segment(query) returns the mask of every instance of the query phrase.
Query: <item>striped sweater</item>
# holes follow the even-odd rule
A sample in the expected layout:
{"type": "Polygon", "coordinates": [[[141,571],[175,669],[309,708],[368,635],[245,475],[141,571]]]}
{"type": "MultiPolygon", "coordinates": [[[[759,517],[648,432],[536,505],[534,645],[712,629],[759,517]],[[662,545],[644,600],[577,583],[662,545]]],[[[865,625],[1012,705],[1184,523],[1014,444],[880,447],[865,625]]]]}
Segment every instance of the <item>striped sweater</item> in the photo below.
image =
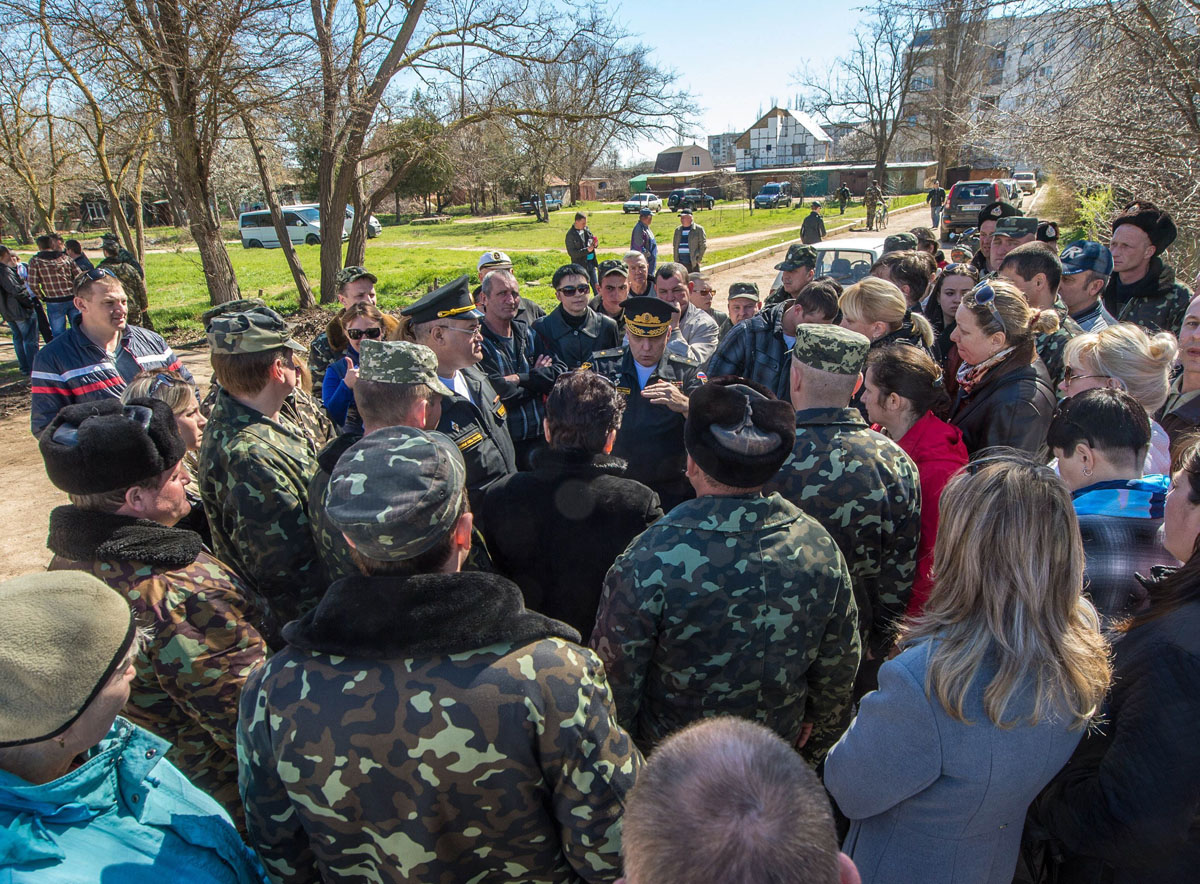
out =
{"type": "Polygon", "coordinates": [[[161,336],[136,326],[128,326],[116,353],[111,356],[93,342],[80,330],[73,327],[40,350],[34,360],[32,378],[31,429],[36,436],[50,423],[61,408],[71,404],[107,397],[119,397],[129,382],[141,371],[161,368],[177,371],[194,386],[193,378],[161,336]]]}

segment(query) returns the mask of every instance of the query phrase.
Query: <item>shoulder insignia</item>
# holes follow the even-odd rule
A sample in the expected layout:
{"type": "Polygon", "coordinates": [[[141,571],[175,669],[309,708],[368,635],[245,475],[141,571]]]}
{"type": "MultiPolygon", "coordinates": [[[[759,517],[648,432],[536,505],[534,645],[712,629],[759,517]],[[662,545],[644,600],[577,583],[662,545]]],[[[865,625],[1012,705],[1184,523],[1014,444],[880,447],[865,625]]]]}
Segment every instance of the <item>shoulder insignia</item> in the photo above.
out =
{"type": "Polygon", "coordinates": [[[625,396],[629,396],[631,393],[631,388],[620,386],[616,387],[617,392],[625,396]]]}
{"type": "Polygon", "coordinates": [[[672,362],[690,367],[699,368],[700,364],[698,361],[673,353],[668,353],[668,360],[672,362]]]}
{"type": "Polygon", "coordinates": [[[503,404],[499,404],[496,409],[496,414],[502,418],[506,417],[507,412],[506,408],[503,404]]]}
{"type": "Polygon", "coordinates": [[[477,432],[467,436],[462,439],[455,441],[456,446],[462,451],[468,450],[483,441],[483,435],[477,432]]]}
{"type": "Polygon", "coordinates": [[[597,351],[592,354],[592,359],[595,360],[618,357],[623,356],[625,351],[625,347],[619,347],[601,351],[597,351]]]}

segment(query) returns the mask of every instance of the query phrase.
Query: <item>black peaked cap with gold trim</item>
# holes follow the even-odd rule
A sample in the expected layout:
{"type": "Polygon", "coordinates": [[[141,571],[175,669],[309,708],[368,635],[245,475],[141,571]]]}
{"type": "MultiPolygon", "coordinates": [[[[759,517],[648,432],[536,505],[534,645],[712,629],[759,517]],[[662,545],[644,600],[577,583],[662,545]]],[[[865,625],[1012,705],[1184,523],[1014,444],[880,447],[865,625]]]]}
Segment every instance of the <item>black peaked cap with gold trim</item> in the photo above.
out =
{"type": "Polygon", "coordinates": [[[652,296],[639,296],[626,299],[622,304],[628,335],[640,337],[657,337],[667,333],[671,319],[678,308],[667,302],[652,296]]]}
{"type": "Polygon", "coordinates": [[[483,315],[476,307],[471,295],[468,276],[464,274],[455,280],[432,291],[401,310],[401,314],[411,317],[414,324],[426,323],[439,319],[482,319],[483,315]]]}

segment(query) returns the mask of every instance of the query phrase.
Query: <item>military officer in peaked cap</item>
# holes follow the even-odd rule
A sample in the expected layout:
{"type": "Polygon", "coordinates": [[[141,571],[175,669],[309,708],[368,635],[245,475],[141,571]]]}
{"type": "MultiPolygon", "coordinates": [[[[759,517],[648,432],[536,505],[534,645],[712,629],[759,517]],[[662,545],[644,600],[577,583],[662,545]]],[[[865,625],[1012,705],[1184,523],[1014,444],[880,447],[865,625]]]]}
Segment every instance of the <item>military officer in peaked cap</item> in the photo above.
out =
{"type": "Polygon", "coordinates": [[[513,445],[505,426],[506,411],[485,373],[477,365],[483,357],[481,315],[472,298],[467,275],[463,276],[427,294],[400,312],[411,322],[414,341],[429,347],[437,357],[439,379],[454,395],[443,397],[441,417],[436,429],[450,437],[463,456],[467,469],[467,484],[473,511],[477,508],[486,489],[499,478],[516,471],[516,460],[513,445]]]}
{"type": "Polygon", "coordinates": [[[667,351],[666,347],[677,306],[654,297],[632,297],[623,302],[628,343],[622,347],[595,352],[591,362],[583,365],[611,380],[627,403],[612,453],[630,463],[626,476],[642,482],[658,493],[665,512],[695,494],[685,475],[684,427],[690,393],[707,380],[698,362],[667,351]]]}

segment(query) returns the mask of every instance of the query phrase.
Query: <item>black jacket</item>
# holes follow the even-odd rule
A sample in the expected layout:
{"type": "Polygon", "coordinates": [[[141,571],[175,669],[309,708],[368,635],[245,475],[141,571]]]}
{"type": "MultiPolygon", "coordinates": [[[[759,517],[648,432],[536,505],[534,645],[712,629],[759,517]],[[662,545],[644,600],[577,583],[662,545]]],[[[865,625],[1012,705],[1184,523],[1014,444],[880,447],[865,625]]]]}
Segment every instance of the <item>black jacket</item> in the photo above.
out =
{"type": "Polygon", "coordinates": [[[1100,727],[1086,736],[1067,765],[1041,796],[1034,813],[1067,856],[1058,881],[1065,883],[1090,882],[1177,884],[1196,881],[1200,873],[1200,752],[1196,752],[1196,726],[1200,719],[1200,601],[1193,601],[1176,610],[1131,629],[1115,643],[1113,683],[1100,727]]]}
{"type": "Polygon", "coordinates": [[[34,315],[34,303],[16,269],[6,264],[0,264],[0,316],[5,322],[16,323],[24,322],[34,315]]]}
{"type": "Polygon", "coordinates": [[[589,307],[582,325],[572,326],[564,318],[564,312],[561,305],[548,315],[536,321],[532,328],[541,348],[563,362],[568,370],[574,370],[591,359],[593,352],[610,349],[620,346],[622,340],[615,320],[596,311],[589,307]]]}
{"type": "Polygon", "coordinates": [[[500,478],[516,471],[516,458],[513,444],[506,427],[507,410],[482,370],[476,365],[460,371],[471,393],[471,400],[458,395],[443,397],[441,416],[436,429],[450,437],[462,454],[467,468],[466,481],[472,509],[476,510],[486,489],[500,478]]]}
{"type": "Polygon", "coordinates": [[[487,528],[484,536],[495,567],[521,587],[527,607],[575,627],[586,640],[591,634],[606,572],[632,539],[663,515],[657,494],[641,483],[625,477],[625,462],[606,455],[549,449],[534,452],[532,472],[517,473],[500,480],[488,491],[480,515],[487,528]]]}
{"type": "Polygon", "coordinates": [[[502,401],[507,412],[506,422],[513,444],[542,437],[543,397],[549,393],[557,378],[566,368],[556,359],[550,366],[535,368],[536,360],[545,353],[554,358],[554,353],[545,348],[524,322],[513,319],[511,331],[511,355],[501,338],[486,323],[482,323],[483,345],[483,358],[479,364],[502,401]],[[509,382],[505,377],[515,375],[519,378],[516,383],[509,382]]]}
{"type": "Polygon", "coordinates": [[[573,226],[567,230],[565,238],[565,246],[571,262],[580,265],[586,269],[589,265],[589,255],[593,269],[595,265],[595,252],[588,249],[593,233],[586,227],[579,231],[573,226]]]}
{"type": "Polygon", "coordinates": [[[968,397],[960,388],[951,411],[950,422],[961,430],[969,453],[973,456],[982,449],[997,446],[1009,446],[1026,451],[1044,462],[1048,460],[1045,438],[1056,404],[1056,396],[1045,367],[1040,360],[1028,361],[1028,348],[1019,348],[1003,362],[993,368],[968,397]]]}

